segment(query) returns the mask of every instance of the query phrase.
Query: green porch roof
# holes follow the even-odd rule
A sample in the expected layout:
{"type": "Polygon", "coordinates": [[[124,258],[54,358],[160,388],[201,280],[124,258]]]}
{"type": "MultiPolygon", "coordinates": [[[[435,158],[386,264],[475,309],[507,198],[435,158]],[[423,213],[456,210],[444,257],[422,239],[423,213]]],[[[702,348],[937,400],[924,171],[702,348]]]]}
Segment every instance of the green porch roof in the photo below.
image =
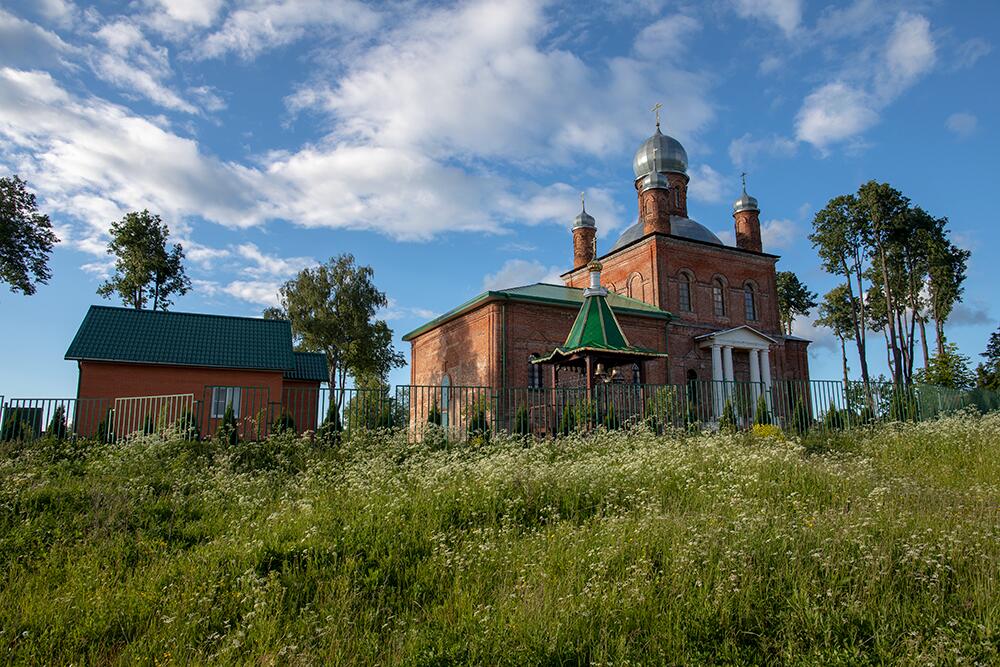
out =
{"type": "Polygon", "coordinates": [[[324,353],[306,352],[293,352],[295,365],[294,370],[284,372],[284,379],[294,380],[328,382],[328,370],[326,357],[324,353]]]}
{"type": "MultiPolygon", "coordinates": [[[[501,300],[547,304],[575,308],[580,308],[584,301],[583,289],[543,283],[537,283],[503,290],[486,291],[403,336],[404,342],[409,340],[490,301],[501,300]]],[[[608,294],[607,303],[615,313],[641,316],[667,320],[672,319],[672,315],[668,312],[639,300],[617,294],[608,294]]]]}
{"type": "Polygon", "coordinates": [[[608,303],[608,297],[600,294],[586,296],[564,344],[545,357],[535,360],[534,363],[541,363],[564,357],[568,357],[578,352],[609,353],[613,356],[640,357],[663,357],[668,355],[648,349],[631,345],[622,330],[612,309],[608,303]]]}
{"type": "Polygon", "coordinates": [[[69,360],[90,360],[246,369],[294,371],[296,366],[292,351],[290,322],[281,320],[176,312],[168,312],[92,305],[64,357],[69,360]]]}

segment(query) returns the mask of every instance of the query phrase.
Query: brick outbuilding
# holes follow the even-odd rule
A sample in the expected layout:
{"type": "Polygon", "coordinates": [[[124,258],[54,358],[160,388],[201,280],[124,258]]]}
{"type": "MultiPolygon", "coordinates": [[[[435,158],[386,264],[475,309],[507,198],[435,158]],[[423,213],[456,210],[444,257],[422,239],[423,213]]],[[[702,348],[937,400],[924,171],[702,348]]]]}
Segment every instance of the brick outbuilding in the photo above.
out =
{"type": "MultiPolygon", "coordinates": [[[[240,424],[269,422],[283,412],[290,414],[299,430],[316,427],[320,384],[328,379],[325,355],[293,351],[291,329],[289,321],[192,313],[142,310],[92,305],[64,357],[79,364],[78,402],[81,407],[100,399],[112,407],[124,399],[158,396],[180,396],[195,414],[201,416],[201,432],[210,432],[230,404],[240,424]]],[[[129,408],[142,411],[163,410],[162,402],[149,402],[150,408],[129,408]]],[[[145,412],[129,420],[147,419],[145,412]]],[[[79,430],[87,432],[87,426],[80,423],[79,430]]],[[[105,419],[104,414],[86,418],[105,419]]],[[[130,401],[130,405],[142,405],[141,401],[130,401]]]]}

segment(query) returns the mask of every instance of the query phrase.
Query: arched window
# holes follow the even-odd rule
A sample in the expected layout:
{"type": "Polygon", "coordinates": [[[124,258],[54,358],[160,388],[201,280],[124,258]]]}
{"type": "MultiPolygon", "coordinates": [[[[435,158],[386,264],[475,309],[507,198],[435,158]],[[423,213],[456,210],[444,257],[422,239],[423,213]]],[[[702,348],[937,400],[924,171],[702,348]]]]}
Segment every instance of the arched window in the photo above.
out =
{"type": "Polygon", "coordinates": [[[754,321],[758,318],[756,317],[755,296],[752,285],[748,284],[744,286],[744,295],[745,317],[747,321],[754,321]]]}
{"type": "Polygon", "coordinates": [[[642,368],[639,363],[632,364],[632,383],[635,385],[642,385],[642,368]]]}
{"type": "Polygon", "coordinates": [[[528,368],[528,387],[534,389],[539,389],[543,388],[543,369],[540,364],[532,363],[532,360],[536,359],[539,355],[533,352],[528,358],[529,367],[528,368]]]}
{"type": "Polygon", "coordinates": [[[725,287],[721,279],[717,278],[713,281],[713,305],[714,315],[717,317],[722,317],[726,315],[726,310],[724,294],[725,287]]]}
{"type": "Polygon", "coordinates": [[[678,283],[679,297],[679,306],[680,310],[687,312],[693,311],[691,297],[691,277],[689,273],[684,272],[680,274],[678,283]]]}
{"type": "Polygon", "coordinates": [[[627,296],[636,299],[643,300],[642,277],[639,273],[634,273],[627,279],[627,296]]]}

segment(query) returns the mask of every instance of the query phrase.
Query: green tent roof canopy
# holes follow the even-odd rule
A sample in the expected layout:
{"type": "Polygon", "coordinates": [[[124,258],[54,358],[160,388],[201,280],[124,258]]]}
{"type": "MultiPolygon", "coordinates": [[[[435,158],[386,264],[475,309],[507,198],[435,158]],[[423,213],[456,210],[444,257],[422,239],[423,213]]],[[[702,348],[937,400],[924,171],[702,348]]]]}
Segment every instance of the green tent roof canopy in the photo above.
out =
{"type": "Polygon", "coordinates": [[[534,359],[532,363],[557,363],[570,360],[583,354],[588,353],[601,360],[620,364],[667,356],[667,354],[630,344],[604,294],[603,293],[585,295],[583,303],[564,344],[545,357],[534,359]]]}

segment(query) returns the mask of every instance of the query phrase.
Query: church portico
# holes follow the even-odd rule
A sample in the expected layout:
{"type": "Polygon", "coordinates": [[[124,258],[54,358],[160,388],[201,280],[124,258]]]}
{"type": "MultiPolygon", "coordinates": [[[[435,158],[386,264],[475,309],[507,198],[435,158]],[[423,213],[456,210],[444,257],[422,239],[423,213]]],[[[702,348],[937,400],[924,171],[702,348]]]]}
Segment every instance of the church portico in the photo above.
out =
{"type": "Polygon", "coordinates": [[[778,341],[746,325],[714,332],[695,337],[701,349],[710,349],[711,353],[714,407],[714,413],[717,418],[721,415],[726,402],[733,400],[737,389],[737,382],[734,369],[734,351],[738,351],[747,357],[749,369],[749,398],[751,402],[750,409],[755,412],[757,400],[763,390],[769,411],[773,409],[771,405],[772,387],[770,349],[778,341]]]}

